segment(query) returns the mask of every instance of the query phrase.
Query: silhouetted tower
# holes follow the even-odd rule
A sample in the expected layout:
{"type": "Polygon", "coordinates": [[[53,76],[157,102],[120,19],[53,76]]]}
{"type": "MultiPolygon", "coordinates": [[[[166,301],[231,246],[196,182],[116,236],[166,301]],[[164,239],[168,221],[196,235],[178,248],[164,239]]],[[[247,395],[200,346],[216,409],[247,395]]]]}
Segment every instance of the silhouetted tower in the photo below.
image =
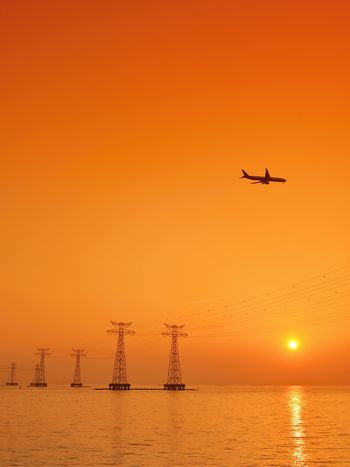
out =
{"type": "Polygon", "coordinates": [[[18,386],[18,382],[16,380],[16,363],[14,362],[12,362],[10,368],[10,374],[8,380],[6,384],[8,386],[18,386]]]}
{"type": "Polygon", "coordinates": [[[30,385],[30,386],[34,386],[34,387],[38,386],[39,378],[39,372],[40,364],[35,364],[34,369],[33,381],[32,382],[30,385]]]}
{"type": "Polygon", "coordinates": [[[167,383],[163,385],[165,390],[184,390],[186,385],[182,383],[180,360],[178,346],[178,337],[185,337],[189,335],[181,331],[185,325],[170,325],[163,323],[168,330],[160,334],[164,336],[171,337],[171,343],[169,363],[168,372],[167,383]]]}
{"type": "Polygon", "coordinates": [[[47,348],[38,348],[38,353],[37,351],[36,355],[40,355],[40,361],[38,367],[35,371],[36,371],[34,381],[31,385],[31,386],[40,387],[47,387],[47,384],[45,380],[45,357],[50,354],[48,353],[49,349],[47,348]]]}
{"type": "Polygon", "coordinates": [[[81,381],[81,376],[80,359],[81,357],[86,356],[83,349],[72,349],[74,353],[70,355],[76,357],[76,361],[73,379],[73,382],[71,383],[71,387],[82,387],[83,385],[81,381]]]}
{"type": "Polygon", "coordinates": [[[112,334],[117,334],[117,345],[114,366],[112,382],[108,385],[110,390],[130,390],[130,385],[127,381],[126,359],[125,354],[125,346],[124,339],[125,335],[132,335],[136,333],[128,329],[132,322],[117,322],[111,321],[111,323],[114,327],[113,329],[106,331],[112,334]]]}

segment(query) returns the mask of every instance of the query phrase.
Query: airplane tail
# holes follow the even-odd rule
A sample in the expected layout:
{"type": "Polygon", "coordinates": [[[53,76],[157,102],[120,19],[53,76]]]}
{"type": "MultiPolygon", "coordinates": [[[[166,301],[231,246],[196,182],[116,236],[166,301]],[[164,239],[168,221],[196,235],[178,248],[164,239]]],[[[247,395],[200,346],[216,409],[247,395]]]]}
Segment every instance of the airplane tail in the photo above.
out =
{"type": "Polygon", "coordinates": [[[241,169],[243,174],[242,178],[246,178],[250,175],[243,169],[241,169]]]}

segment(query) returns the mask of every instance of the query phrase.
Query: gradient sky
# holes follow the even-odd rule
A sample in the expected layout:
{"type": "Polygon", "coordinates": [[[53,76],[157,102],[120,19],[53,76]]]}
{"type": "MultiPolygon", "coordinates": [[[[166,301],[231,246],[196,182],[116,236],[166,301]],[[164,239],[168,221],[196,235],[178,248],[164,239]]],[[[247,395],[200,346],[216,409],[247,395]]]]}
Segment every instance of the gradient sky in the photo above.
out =
{"type": "Polygon", "coordinates": [[[189,337],[180,342],[184,379],[187,384],[293,384],[310,383],[349,384],[350,320],[344,320],[350,304],[348,284],[349,268],[322,277],[322,274],[350,264],[349,229],[350,174],[349,105],[350,60],[349,3],[345,1],[135,1],[48,1],[2,0],[0,8],[1,71],[1,168],[0,173],[1,233],[0,291],[2,331],[0,346],[0,366],[5,369],[10,361],[18,361],[20,381],[30,381],[36,346],[52,348],[47,372],[49,382],[70,382],[72,371],[71,347],[85,347],[89,357],[82,362],[86,382],[110,382],[115,341],[105,333],[110,319],[133,321],[136,335],[127,339],[129,379],[131,383],[165,383],[170,343],[160,335],[163,322],[185,323],[189,337]],[[310,279],[315,289],[325,280],[318,306],[308,308],[294,298],[291,287],[281,303],[288,316],[258,300],[243,324],[237,319],[245,310],[239,303],[229,319],[224,306],[310,279]],[[286,177],[289,183],[270,186],[251,185],[240,178],[240,168],[262,175],[267,166],[272,175],[286,177]],[[285,340],[293,336],[301,340],[300,350],[293,353],[285,349],[285,340]],[[332,300],[333,294],[341,293],[344,300],[332,300]]]}

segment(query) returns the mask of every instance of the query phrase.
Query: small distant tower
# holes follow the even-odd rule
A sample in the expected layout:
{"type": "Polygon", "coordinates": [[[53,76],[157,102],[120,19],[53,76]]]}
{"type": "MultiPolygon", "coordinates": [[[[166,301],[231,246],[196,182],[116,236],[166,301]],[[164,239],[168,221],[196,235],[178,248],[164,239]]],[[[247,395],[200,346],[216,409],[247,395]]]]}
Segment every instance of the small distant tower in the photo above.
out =
{"type": "Polygon", "coordinates": [[[10,374],[8,380],[6,384],[8,386],[18,386],[18,382],[16,380],[16,363],[14,362],[12,362],[10,368],[10,374]]]}
{"type": "Polygon", "coordinates": [[[71,383],[71,387],[82,387],[83,385],[81,381],[81,376],[80,359],[81,357],[86,356],[83,349],[72,349],[74,353],[70,355],[76,357],[76,361],[73,379],[73,382],[71,383]]]}
{"type": "Polygon", "coordinates": [[[171,325],[163,323],[167,329],[167,331],[160,333],[164,336],[171,337],[171,343],[169,363],[168,372],[167,383],[164,384],[164,390],[184,390],[186,385],[182,383],[180,361],[178,345],[178,337],[187,337],[188,334],[181,331],[185,325],[171,325]]]}
{"type": "Polygon", "coordinates": [[[37,348],[38,352],[34,355],[40,355],[40,362],[39,364],[35,366],[34,380],[31,384],[31,386],[38,387],[47,387],[47,384],[45,380],[45,357],[50,354],[48,353],[49,349],[47,348],[37,348]]]}
{"type": "Polygon", "coordinates": [[[125,346],[124,339],[125,335],[132,335],[136,333],[128,328],[131,326],[132,322],[117,322],[111,321],[111,323],[114,327],[113,329],[106,331],[112,334],[117,334],[117,345],[114,366],[112,382],[108,385],[110,390],[130,390],[130,385],[127,381],[126,359],[125,352],[125,346]]]}

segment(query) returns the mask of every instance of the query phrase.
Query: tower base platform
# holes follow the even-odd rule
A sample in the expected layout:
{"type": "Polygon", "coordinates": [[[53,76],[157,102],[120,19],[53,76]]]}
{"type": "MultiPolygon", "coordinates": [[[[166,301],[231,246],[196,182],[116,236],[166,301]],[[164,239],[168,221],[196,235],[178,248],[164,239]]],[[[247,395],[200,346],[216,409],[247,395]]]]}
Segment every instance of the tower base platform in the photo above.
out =
{"type": "Polygon", "coordinates": [[[47,387],[47,383],[31,383],[30,386],[33,387],[47,387]]]}
{"type": "Polygon", "coordinates": [[[71,383],[71,385],[69,386],[74,387],[83,387],[83,384],[81,383],[71,383]]]}
{"type": "Polygon", "coordinates": [[[6,386],[17,386],[20,385],[16,382],[12,383],[10,382],[8,382],[7,381],[6,386]]]}
{"type": "Polygon", "coordinates": [[[130,384],[126,383],[112,383],[110,384],[109,385],[109,390],[126,390],[130,390],[130,384]]]}
{"type": "Polygon", "coordinates": [[[185,390],[185,384],[167,384],[167,383],[162,386],[164,386],[164,390],[169,390],[174,391],[181,390],[185,390]]]}

